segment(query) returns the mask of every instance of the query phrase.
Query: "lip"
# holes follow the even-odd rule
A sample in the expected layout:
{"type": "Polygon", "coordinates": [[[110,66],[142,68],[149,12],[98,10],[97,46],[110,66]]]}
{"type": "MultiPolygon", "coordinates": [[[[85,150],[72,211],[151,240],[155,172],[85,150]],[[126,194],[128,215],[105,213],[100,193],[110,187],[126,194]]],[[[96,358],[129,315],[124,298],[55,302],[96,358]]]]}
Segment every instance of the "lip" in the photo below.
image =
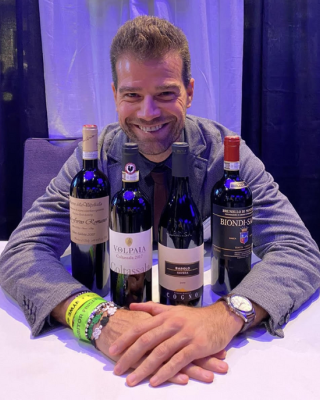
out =
{"type": "Polygon", "coordinates": [[[150,134],[162,132],[162,130],[166,128],[166,127],[169,123],[167,122],[165,123],[164,123],[153,125],[141,125],[133,124],[134,127],[138,129],[139,129],[139,131],[144,133],[145,134],[150,134]],[[149,127],[147,128],[152,128],[157,126],[161,126],[162,127],[156,130],[146,131],[142,129],[140,129],[140,126],[149,127]]]}

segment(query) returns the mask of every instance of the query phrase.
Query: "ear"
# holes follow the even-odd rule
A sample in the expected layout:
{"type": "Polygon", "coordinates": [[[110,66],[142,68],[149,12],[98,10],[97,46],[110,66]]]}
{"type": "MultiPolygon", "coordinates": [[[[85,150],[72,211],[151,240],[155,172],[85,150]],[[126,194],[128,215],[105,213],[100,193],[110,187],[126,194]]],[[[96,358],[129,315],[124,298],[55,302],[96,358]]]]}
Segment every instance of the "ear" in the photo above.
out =
{"type": "Polygon", "coordinates": [[[113,82],[112,81],[111,85],[113,93],[115,103],[116,109],[116,111],[118,111],[117,108],[117,91],[113,82]]]}
{"type": "Polygon", "coordinates": [[[194,92],[194,78],[191,78],[187,88],[186,90],[187,92],[187,108],[189,108],[191,106],[194,92]]]}

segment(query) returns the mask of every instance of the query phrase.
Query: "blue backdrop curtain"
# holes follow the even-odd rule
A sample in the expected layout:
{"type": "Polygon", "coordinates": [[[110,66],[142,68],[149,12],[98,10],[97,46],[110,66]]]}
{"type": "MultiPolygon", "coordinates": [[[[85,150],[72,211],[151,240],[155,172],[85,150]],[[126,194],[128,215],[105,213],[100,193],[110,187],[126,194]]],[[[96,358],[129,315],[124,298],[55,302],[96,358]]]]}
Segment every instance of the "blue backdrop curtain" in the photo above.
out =
{"type": "Polygon", "coordinates": [[[44,83],[38,0],[0,0],[0,61],[1,65],[0,86],[1,90],[0,103],[0,240],[7,240],[12,231],[21,220],[22,186],[23,156],[23,143],[29,137],[48,137],[44,83]]]}
{"type": "Polygon", "coordinates": [[[244,44],[242,106],[242,136],[253,151],[264,163],[266,168],[280,185],[280,189],[291,201],[315,240],[320,245],[320,118],[320,4],[318,0],[302,0],[286,1],[270,0],[266,1],[244,0],[244,44]]]}

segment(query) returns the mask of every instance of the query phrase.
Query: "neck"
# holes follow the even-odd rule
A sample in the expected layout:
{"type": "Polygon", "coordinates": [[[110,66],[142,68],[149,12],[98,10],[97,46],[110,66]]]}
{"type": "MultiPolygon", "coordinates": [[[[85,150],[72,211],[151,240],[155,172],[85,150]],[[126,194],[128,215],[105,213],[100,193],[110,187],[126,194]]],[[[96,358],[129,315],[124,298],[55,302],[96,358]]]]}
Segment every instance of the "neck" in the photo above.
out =
{"type": "Polygon", "coordinates": [[[166,151],[160,154],[154,155],[146,154],[142,153],[144,157],[151,161],[155,163],[160,163],[167,159],[170,155],[172,151],[171,150],[171,145],[166,151]]]}

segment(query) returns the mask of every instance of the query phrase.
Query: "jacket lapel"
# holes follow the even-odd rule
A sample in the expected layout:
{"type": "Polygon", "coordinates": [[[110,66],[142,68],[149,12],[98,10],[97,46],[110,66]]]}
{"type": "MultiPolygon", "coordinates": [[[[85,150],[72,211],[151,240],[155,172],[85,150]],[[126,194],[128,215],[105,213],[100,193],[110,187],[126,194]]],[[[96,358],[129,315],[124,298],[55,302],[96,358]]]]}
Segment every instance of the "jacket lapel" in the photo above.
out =
{"type": "Polygon", "coordinates": [[[185,139],[188,144],[189,142],[189,181],[193,198],[196,204],[198,204],[200,195],[204,180],[206,176],[208,160],[201,157],[201,153],[206,149],[206,144],[205,139],[198,125],[193,121],[187,117],[185,125],[185,139]]]}

